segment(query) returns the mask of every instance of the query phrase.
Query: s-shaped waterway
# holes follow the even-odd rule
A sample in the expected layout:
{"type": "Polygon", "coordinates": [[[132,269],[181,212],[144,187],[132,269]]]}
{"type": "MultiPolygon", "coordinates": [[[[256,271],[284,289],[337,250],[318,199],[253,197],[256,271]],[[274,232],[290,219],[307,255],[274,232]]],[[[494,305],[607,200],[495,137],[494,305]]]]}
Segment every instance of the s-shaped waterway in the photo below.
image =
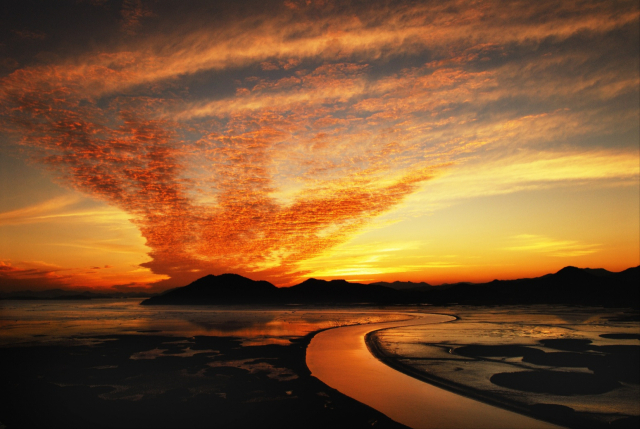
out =
{"type": "Polygon", "coordinates": [[[375,358],[369,351],[365,343],[365,334],[376,330],[403,326],[442,323],[456,319],[445,315],[412,313],[413,319],[365,325],[348,326],[326,330],[315,335],[307,349],[306,359],[307,365],[313,375],[329,386],[352,398],[381,412],[397,422],[413,428],[557,428],[557,426],[468,398],[442,389],[411,377],[393,369],[375,358]]]}

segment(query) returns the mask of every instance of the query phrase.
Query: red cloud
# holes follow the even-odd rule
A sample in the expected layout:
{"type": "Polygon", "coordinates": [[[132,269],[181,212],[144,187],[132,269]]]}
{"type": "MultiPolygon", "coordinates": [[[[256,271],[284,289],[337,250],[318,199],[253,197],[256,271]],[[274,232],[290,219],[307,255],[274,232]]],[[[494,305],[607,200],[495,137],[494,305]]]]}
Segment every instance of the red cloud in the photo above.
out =
{"type": "Polygon", "coordinates": [[[35,263],[28,264],[25,268],[16,267],[9,263],[4,261],[0,261],[0,292],[20,291],[29,290],[43,290],[66,287],[70,284],[71,275],[60,275],[62,269],[41,264],[35,263]]]}
{"type": "MultiPolygon", "coordinates": [[[[152,261],[142,265],[171,278],[170,285],[181,284],[205,273],[231,271],[246,274],[260,272],[260,277],[284,284],[303,274],[296,269],[299,261],[314,257],[351,237],[373,218],[391,210],[432,177],[437,167],[511,132],[496,118],[482,128],[464,108],[472,103],[483,106],[519,91],[528,98],[556,92],[554,87],[521,88],[517,80],[523,70],[507,65],[486,70],[464,66],[492,55],[500,55],[509,44],[570,37],[583,31],[605,31],[637,21],[638,10],[622,15],[604,5],[585,11],[575,10],[562,20],[545,4],[516,4],[512,10],[490,2],[449,13],[447,5],[389,4],[352,13],[336,13],[332,5],[297,8],[289,1],[287,14],[231,23],[214,30],[198,30],[183,37],[148,40],[112,53],[101,53],[56,64],[19,69],[1,80],[0,100],[4,131],[12,135],[32,156],[56,172],[72,187],[127,211],[147,241],[152,261]],[[232,70],[249,65],[267,72],[249,78],[228,98],[184,100],[190,77],[201,71],[232,70]],[[427,50],[433,50],[434,60],[375,77],[368,63],[427,50]]],[[[134,31],[148,13],[140,2],[125,2],[122,11],[125,31],[134,31]]],[[[577,94],[588,84],[562,81],[562,91],[577,94]]],[[[635,81],[623,77],[618,80],[631,86],[635,81]]]]}

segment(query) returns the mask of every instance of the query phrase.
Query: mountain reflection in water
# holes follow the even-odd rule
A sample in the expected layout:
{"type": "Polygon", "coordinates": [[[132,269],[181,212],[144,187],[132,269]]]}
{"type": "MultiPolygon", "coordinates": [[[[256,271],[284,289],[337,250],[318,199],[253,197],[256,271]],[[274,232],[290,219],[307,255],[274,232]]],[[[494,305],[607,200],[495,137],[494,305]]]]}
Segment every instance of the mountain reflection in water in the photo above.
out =
{"type": "Polygon", "coordinates": [[[85,301],[0,301],[0,345],[68,340],[81,341],[84,337],[130,333],[158,334],[184,337],[205,336],[242,337],[244,345],[288,344],[290,339],[303,336],[314,331],[339,326],[402,319],[399,315],[372,311],[368,309],[308,309],[296,307],[286,308],[273,308],[221,306],[139,306],[141,299],[85,301]]]}

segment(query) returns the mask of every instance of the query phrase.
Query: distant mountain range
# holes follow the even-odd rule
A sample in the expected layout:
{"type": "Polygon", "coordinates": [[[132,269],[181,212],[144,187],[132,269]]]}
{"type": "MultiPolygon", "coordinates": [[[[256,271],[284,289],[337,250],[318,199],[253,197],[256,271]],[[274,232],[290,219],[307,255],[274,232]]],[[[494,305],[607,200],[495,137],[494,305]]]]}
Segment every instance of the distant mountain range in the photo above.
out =
{"type": "Polygon", "coordinates": [[[0,293],[0,299],[7,300],[81,300],[100,299],[137,298],[146,298],[153,295],[149,293],[135,292],[95,293],[97,292],[59,289],[46,289],[48,290],[36,291],[26,290],[0,293]]]}
{"type": "Polygon", "coordinates": [[[442,305],[452,304],[485,305],[526,304],[550,304],[640,307],[640,266],[616,273],[601,269],[566,267],[556,273],[529,279],[508,280],[477,284],[463,283],[434,286],[424,283],[400,282],[389,283],[383,282],[368,284],[350,283],[340,279],[330,281],[310,279],[289,288],[278,288],[267,281],[254,281],[236,274],[208,275],[186,286],[171,290],[143,301],[142,305],[254,304],[355,304],[359,303],[382,304],[415,304],[420,303],[442,305]]]}
{"type": "Polygon", "coordinates": [[[410,281],[406,282],[395,281],[391,283],[387,282],[381,282],[371,283],[371,285],[375,285],[382,286],[399,290],[418,290],[425,291],[430,290],[434,288],[444,287],[449,286],[433,286],[425,282],[415,283],[410,281]]]}
{"type": "Polygon", "coordinates": [[[382,286],[346,282],[345,280],[335,280],[329,281],[313,279],[309,279],[295,286],[284,288],[279,288],[266,281],[255,281],[236,274],[223,274],[218,276],[209,275],[199,279],[186,286],[171,290],[143,301],[142,305],[186,304],[190,305],[207,304],[278,304],[289,303],[312,304],[365,303],[407,303],[412,301],[402,291],[382,286]]]}
{"type": "Polygon", "coordinates": [[[434,290],[429,293],[429,302],[436,304],[448,304],[452,303],[489,305],[494,304],[561,304],[615,306],[639,308],[640,304],[640,266],[632,268],[616,273],[601,269],[583,269],[568,266],[555,273],[529,279],[507,280],[495,280],[489,283],[475,284],[464,283],[451,285],[445,290],[434,290]]]}

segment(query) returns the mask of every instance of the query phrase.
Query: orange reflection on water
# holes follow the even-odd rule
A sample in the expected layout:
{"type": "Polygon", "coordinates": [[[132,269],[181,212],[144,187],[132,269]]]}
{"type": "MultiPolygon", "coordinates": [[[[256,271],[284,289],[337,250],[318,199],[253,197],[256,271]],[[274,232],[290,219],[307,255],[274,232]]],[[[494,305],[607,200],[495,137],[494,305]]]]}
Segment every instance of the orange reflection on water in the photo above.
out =
{"type": "Polygon", "coordinates": [[[57,301],[0,301],[0,344],[37,343],[65,340],[86,341],[86,337],[125,334],[149,334],[187,337],[200,336],[224,336],[242,338],[242,345],[289,344],[289,339],[302,336],[317,330],[346,325],[371,323],[402,318],[400,315],[360,310],[285,308],[256,308],[220,306],[140,306],[140,299],[123,300],[57,301]]]}
{"type": "Polygon", "coordinates": [[[364,340],[366,334],[374,330],[413,325],[441,326],[454,319],[450,316],[435,314],[428,314],[416,319],[384,323],[368,326],[352,326],[341,329],[325,331],[315,336],[307,348],[306,362],[313,375],[328,385],[353,398],[380,411],[395,421],[414,428],[556,428],[556,426],[467,398],[418,380],[395,370],[389,367],[374,357],[368,350],[364,340]]]}

